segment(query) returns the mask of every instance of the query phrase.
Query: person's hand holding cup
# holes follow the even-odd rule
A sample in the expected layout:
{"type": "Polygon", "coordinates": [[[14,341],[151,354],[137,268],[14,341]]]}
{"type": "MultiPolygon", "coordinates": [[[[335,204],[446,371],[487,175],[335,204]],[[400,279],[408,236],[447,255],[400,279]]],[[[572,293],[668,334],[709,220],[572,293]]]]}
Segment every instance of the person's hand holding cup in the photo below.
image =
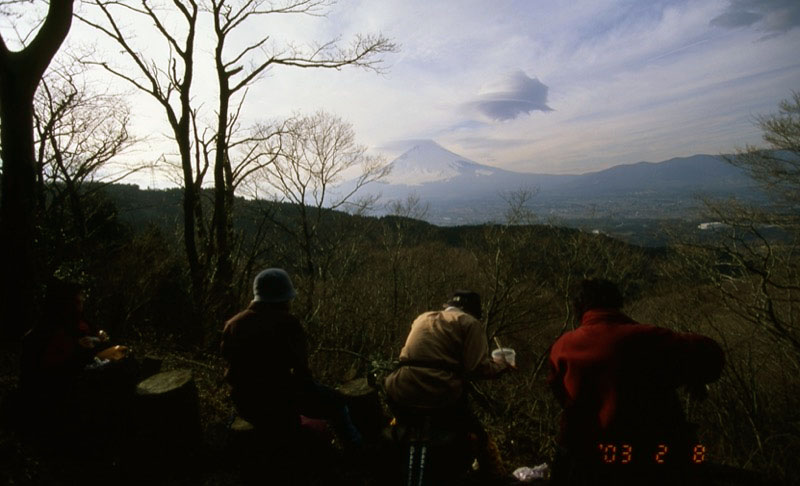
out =
{"type": "Polygon", "coordinates": [[[498,363],[503,363],[507,364],[511,369],[517,369],[515,359],[516,354],[514,350],[510,348],[499,348],[492,351],[491,355],[493,360],[498,363]]]}

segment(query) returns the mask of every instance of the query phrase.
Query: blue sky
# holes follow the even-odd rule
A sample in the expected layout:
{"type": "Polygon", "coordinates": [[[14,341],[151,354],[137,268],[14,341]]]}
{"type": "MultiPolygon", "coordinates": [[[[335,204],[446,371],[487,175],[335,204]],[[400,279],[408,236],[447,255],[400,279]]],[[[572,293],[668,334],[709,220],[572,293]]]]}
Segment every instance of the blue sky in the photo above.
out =
{"type": "MultiPolygon", "coordinates": [[[[398,52],[384,56],[384,74],[352,69],[325,71],[278,67],[268,72],[249,92],[243,115],[246,123],[324,109],[353,123],[359,142],[390,160],[416,139],[433,139],[447,148],[480,163],[524,172],[581,173],[624,163],[661,160],[698,153],[724,153],[761,140],[755,117],[776,111],[778,102],[800,88],[800,1],[796,0],[527,0],[339,0],[321,17],[282,15],[252,23],[242,32],[244,40],[268,33],[276,47],[291,41],[299,45],[339,38],[346,42],[358,33],[383,33],[401,46],[398,52]]],[[[135,129],[149,137],[151,152],[172,150],[154,140],[169,131],[160,121],[164,113],[148,98],[134,100],[135,129]]],[[[198,99],[210,93],[216,83],[208,64],[198,77],[196,93],[198,99]]],[[[98,37],[77,21],[68,40],[76,45],[98,37]]],[[[145,47],[153,50],[145,27],[132,24],[145,47]]],[[[213,116],[213,97],[203,104],[207,117],[213,116]]],[[[201,38],[200,52],[210,51],[202,42],[213,35],[207,31],[201,38]]],[[[107,48],[112,58],[119,49],[107,48]]]]}

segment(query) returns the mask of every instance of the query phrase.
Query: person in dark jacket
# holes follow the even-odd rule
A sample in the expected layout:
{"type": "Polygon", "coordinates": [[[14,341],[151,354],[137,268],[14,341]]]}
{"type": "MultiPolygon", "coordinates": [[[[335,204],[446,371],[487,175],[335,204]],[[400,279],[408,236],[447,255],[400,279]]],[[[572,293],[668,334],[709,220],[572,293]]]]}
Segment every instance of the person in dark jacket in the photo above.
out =
{"type": "Polygon", "coordinates": [[[350,420],[348,409],[342,398],[331,389],[314,382],[308,363],[306,334],[300,322],[291,312],[291,302],[297,295],[288,273],[278,268],[269,268],[259,273],[254,281],[254,298],[247,308],[225,323],[221,344],[221,352],[228,364],[225,377],[231,388],[230,394],[239,415],[254,425],[259,432],[280,441],[298,441],[301,421],[300,416],[331,420],[345,446],[360,446],[361,436],[350,420]]]}
{"type": "MultiPolygon", "coordinates": [[[[43,315],[38,324],[31,329],[23,338],[22,385],[32,387],[47,386],[56,387],[68,385],[70,380],[80,373],[97,358],[104,359],[112,352],[103,352],[108,346],[108,333],[89,324],[84,318],[84,290],[79,284],[54,278],[48,283],[43,310],[43,315]]],[[[114,354],[115,359],[121,357],[114,354]]]]}
{"type": "Polygon", "coordinates": [[[36,433],[58,440],[80,436],[89,442],[99,443],[100,439],[112,439],[120,423],[115,417],[124,414],[124,408],[121,404],[132,391],[133,362],[129,358],[129,348],[125,346],[112,346],[107,332],[88,323],[84,317],[84,289],[80,284],[52,277],[47,286],[42,317],[36,325],[23,336],[20,381],[25,420],[36,433]]]}
{"type": "Polygon", "coordinates": [[[676,390],[683,385],[692,392],[705,391],[705,385],[719,378],[724,362],[724,354],[719,345],[708,337],[690,333],[677,333],[664,328],[638,323],[621,312],[623,298],[616,285],[605,279],[582,281],[572,301],[581,326],[562,335],[550,348],[548,381],[563,409],[559,442],[561,450],[554,466],[555,484],[627,484],[627,480],[638,482],[646,478],[660,484],[667,484],[691,474],[692,461],[701,463],[705,449],[697,443],[694,427],[686,421],[676,390]]]}

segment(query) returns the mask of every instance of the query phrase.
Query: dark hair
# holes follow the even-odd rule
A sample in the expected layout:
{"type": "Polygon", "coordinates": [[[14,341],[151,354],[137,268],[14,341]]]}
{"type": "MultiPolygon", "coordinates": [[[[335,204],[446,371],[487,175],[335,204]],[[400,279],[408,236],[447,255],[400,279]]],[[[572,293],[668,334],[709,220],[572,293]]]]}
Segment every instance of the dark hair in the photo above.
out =
{"type": "Polygon", "coordinates": [[[84,292],[83,286],[76,282],[61,279],[53,277],[48,282],[44,301],[43,318],[43,325],[50,327],[58,327],[71,325],[73,321],[77,322],[80,318],[80,313],[75,304],[76,298],[84,292]]]}
{"type": "Polygon", "coordinates": [[[457,290],[452,295],[446,305],[456,307],[473,316],[477,319],[481,319],[482,317],[481,299],[478,293],[468,290],[457,290]]]}
{"type": "Polygon", "coordinates": [[[624,303],[623,297],[617,285],[609,280],[603,279],[585,279],[580,282],[573,293],[572,303],[578,318],[582,316],[585,311],[598,308],[618,309],[622,307],[624,303]]]}

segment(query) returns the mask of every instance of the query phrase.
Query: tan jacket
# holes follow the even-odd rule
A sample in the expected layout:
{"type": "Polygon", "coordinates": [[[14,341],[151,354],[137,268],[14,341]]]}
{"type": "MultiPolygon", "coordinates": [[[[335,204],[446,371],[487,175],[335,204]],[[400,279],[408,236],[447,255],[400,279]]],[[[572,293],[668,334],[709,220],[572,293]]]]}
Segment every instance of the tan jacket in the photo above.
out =
{"type": "Polygon", "coordinates": [[[462,397],[465,379],[492,378],[505,370],[507,365],[494,362],[488,355],[488,346],[485,329],[481,322],[457,308],[451,307],[444,310],[424,313],[414,321],[399,358],[401,362],[409,361],[444,365],[439,367],[419,366],[401,366],[386,378],[385,386],[388,398],[399,405],[423,408],[440,408],[455,404],[462,397]]]}

